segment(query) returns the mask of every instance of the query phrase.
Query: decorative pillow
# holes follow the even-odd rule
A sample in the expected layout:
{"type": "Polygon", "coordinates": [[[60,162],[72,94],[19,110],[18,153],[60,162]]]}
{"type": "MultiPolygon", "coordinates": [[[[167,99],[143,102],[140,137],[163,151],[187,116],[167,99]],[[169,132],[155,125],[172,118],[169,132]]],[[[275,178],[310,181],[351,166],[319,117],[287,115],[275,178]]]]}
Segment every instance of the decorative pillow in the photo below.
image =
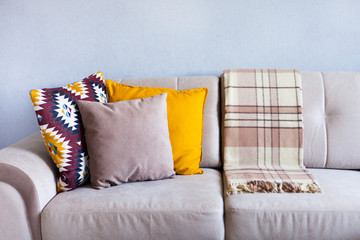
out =
{"type": "Polygon", "coordinates": [[[123,183],[129,182],[151,180],[157,180],[170,177],[175,174],[169,133],[167,115],[166,93],[153,97],[105,104],[101,103],[82,101],[77,102],[82,117],[82,121],[85,129],[85,138],[91,160],[90,163],[90,178],[92,186],[98,189],[105,188],[123,183]]]}
{"type": "Polygon", "coordinates": [[[111,102],[148,97],[166,92],[168,93],[167,104],[170,139],[173,151],[174,169],[177,174],[189,175],[193,174],[204,173],[199,167],[202,157],[203,116],[204,108],[208,90],[207,88],[201,88],[182,91],[164,88],[144,87],[137,87],[116,83],[110,80],[106,80],[106,86],[109,98],[109,102],[111,102]]]}
{"type": "Polygon", "coordinates": [[[105,90],[105,84],[102,73],[98,72],[82,80],[63,87],[33,90],[30,91],[30,95],[38,121],[41,133],[48,151],[59,169],[59,176],[57,182],[57,188],[58,192],[62,191],[66,191],[74,189],[86,181],[88,177],[88,156],[85,143],[83,137],[83,131],[81,121],[76,104],[76,101],[81,99],[90,101],[107,102],[107,98],[105,90]]]}

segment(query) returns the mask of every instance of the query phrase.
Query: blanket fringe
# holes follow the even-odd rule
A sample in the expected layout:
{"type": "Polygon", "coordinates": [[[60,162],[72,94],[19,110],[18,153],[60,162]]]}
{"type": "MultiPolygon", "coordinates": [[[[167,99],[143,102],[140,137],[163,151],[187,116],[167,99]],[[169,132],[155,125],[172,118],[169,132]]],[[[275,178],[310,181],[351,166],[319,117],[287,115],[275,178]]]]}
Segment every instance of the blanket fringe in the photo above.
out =
{"type": "Polygon", "coordinates": [[[299,193],[320,193],[321,189],[318,183],[309,183],[287,182],[276,182],[257,180],[252,180],[254,181],[249,181],[245,183],[234,183],[228,184],[228,188],[227,195],[233,195],[239,193],[253,193],[257,192],[270,193],[282,193],[286,192],[299,193]]]}

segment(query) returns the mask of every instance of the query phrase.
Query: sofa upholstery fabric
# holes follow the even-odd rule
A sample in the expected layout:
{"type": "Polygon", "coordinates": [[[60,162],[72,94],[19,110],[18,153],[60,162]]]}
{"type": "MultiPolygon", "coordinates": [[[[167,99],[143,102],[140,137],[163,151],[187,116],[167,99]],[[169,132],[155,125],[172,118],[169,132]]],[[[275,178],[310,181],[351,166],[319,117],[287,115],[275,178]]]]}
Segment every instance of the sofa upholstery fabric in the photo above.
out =
{"type": "Polygon", "coordinates": [[[358,239],[360,235],[360,194],[358,185],[353,183],[360,183],[360,172],[356,170],[308,169],[321,184],[323,193],[319,194],[301,194],[291,193],[277,194],[273,193],[263,194],[259,193],[253,194],[243,194],[227,196],[224,197],[225,207],[225,213],[226,239],[285,239],[358,239]]]}
{"type": "Polygon", "coordinates": [[[301,72],[303,84],[304,124],[304,163],[306,167],[325,168],[354,169],[360,169],[360,164],[359,158],[360,152],[360,116],[359,112],[360,100],[359,94],[360,90],[360,73],[337,73],[301,72]]]}
{"type": "Polygon", "coordinates": [[[70,192],[61,193],[48,204],[44,210],[41,217],[43,239],[177,239],[224,239],[222,184],[221,174],[218,170],[210,169],[204,169],[204,174],[198,175],[176,175],[174,179],[167,179],[159,181],[137,182],[124,184],[99,191],[92,188],[88,185],[70,192]]]}
{"type": "Polygon", "coordinates": [[[0,187],[1,191],[0,196],[1,216],[0,221],[0,227],[1,239],[31,239],[32,234],[31,229],[27,222],[27,208],[19,191],[10,184],[0,181],[0,187]]]}
{"type": "Polygon", "coordinates": [[[303,98],[303,112],[304,134],[304,165],[307,167],[314,167],[323,168],[326,164],[326,153],[327,149],[326,140],[326,131],[325,112],[324,91],[321,73],[315,72],[301,72],[302,84],[303,92],[302,90],[303,98]]]}
{"type": "MultiPolygon", "coordinates": [[[[27,217],[28,226],[21,227],[21,222],[18,222],[19,226],[15,229],[19,235],[25,235],[29,234],[26,229],[29,227],[31,231],[31,236],[35,239],[39,239],[41,235],[40,228],[40,214],[45,206],[56,194],[56,182],[57,170],[53,163],[51,158],[47,151],[40,133],[38,132],[9,147],[0,150],[0,181],[12,186],[13,190],[17,191],[25,207],[25,213],[27,217]]],[[[1,219],[11,213],[11,207],[4,207],[0,200],[0,206],[2,210],[1,219]]],[[[5,235],[11,229],[7,228],[0,232],[5,235]]],[[[0,187],[0,199],[2,193],[7,194],[0,187]]],[[[9,221],[6,217],[5,222],[9,221]]],[[[8,226],[6,224],[0,226],[8,226]]]]}

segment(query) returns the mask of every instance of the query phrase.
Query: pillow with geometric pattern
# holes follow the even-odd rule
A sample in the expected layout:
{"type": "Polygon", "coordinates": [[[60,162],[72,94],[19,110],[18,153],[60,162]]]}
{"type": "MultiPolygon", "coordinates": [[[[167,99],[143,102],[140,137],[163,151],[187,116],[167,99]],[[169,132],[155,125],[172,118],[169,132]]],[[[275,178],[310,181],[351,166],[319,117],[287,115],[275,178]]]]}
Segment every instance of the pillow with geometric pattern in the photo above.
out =
{"type": "Polygon", "coordinates": [[[40,129],[43,138],[47,149],[58,169],[57,188],[57,192],[73,190],[85,182],[88,178],[88,163],[89,159],[83,133],[84,132],[78,108],[76,104],[76,100],[85,100],[106,103],[107,99],[103,74],[99,72],[81,80],[63,87],[39,89],[30,91],[30,95],[34,108],[40,129]]]}

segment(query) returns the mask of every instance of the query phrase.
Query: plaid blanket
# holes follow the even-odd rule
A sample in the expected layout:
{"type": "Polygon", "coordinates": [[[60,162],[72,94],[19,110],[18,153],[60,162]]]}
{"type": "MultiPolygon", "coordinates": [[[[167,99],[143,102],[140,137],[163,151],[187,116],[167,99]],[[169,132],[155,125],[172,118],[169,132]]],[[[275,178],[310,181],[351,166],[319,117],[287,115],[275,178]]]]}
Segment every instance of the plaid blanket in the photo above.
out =
{"type": "Polygon", "coordinates": [[[319,185],[312,175],[306,170],[303,164],[303,136],[301,79],[300,72],[293,70],[226,70],[223,75],[224,83],[225,100],[224,117],[224,169],[228,195],[245,192],[321,192],[319,185]]]}

